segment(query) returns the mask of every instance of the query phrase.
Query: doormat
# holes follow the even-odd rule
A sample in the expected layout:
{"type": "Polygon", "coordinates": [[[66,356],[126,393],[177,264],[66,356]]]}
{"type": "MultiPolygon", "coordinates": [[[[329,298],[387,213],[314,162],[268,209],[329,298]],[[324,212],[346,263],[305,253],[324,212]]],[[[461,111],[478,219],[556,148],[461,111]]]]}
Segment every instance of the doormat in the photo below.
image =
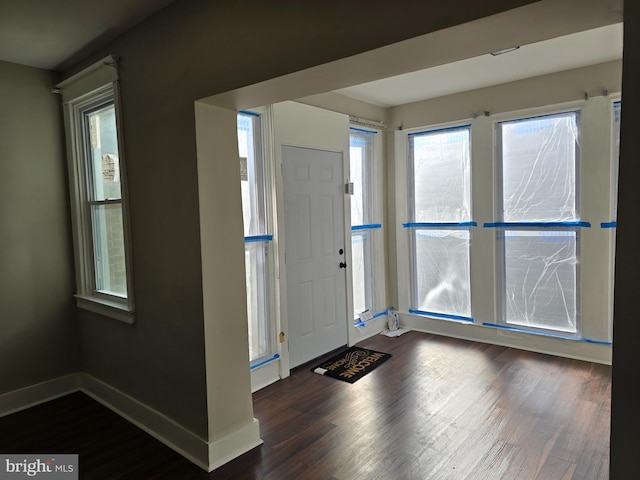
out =
{"type": "Polygon", "coordinates": [[[348,382],[353,383],[361,378],[376,368],[390,358],[391,354],[379,352],[360,347],[354,346],[324,362],[318,366],[312,369],[313,372],[348,382]]]}

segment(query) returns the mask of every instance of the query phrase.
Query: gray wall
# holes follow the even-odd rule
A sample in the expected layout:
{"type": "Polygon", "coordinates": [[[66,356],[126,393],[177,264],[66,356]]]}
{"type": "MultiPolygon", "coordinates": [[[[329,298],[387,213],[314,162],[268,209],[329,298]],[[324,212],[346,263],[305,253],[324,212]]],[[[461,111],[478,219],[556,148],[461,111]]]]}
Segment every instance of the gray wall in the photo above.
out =
{"type": "Polygon", "coordinates": [[[72,295],[75,289],[70,229],[66,172],[59,98],[50,92],[56,78],[49,72],[0,61],[0,394],[79,371],[79,338],[72,295]]]}
{"type": "Polygon", "coordinates": [[[626,0],[624,15],[624,43],[622,112],[619,175],[619,192],[614,303],[614,327],[611,439],[611,463],[610,480],[622,480],[637,476],[637,457],[640,450],[640,394],[640,369],[638,363],[638,342],[640,338],[640,320],[638,302],[640,271],[640,190],[637,183],[640,178],[640,164],[638,160],[638,133],[640,126],[637,113],[640,107],[640,1],[626,0]]]}

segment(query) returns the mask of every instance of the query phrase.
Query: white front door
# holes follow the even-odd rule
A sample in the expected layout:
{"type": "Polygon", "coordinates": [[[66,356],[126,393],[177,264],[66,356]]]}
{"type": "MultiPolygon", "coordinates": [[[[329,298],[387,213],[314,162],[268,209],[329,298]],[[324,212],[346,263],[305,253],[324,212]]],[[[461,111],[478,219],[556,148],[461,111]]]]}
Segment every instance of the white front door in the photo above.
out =
{"type": "Polygon", "coordinates": [[[344,267],[345,257],[343,170],[342,153],[283,145],[282,157],[284,186],[286,263],[290,366],[295,367],[337,348],[347,344],[346,271],[344,267]]]}

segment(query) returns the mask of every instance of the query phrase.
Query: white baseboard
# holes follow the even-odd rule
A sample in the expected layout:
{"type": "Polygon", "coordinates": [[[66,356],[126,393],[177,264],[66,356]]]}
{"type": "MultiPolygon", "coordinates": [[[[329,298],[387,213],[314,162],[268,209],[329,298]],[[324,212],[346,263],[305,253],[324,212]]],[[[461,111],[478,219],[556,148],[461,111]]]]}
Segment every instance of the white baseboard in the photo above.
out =
{"type": "Polygon", "coordinates": [[[210,472],[240,455],[262,444],[259,433],[259,423],[256,419],[225,436],[213,442],[209,442],[168,417],[145,404],[88,374],[82,373],[80,377],[80,390],[93,398],[189,460],[204,470],[210,472]]]}
{"type": "Polygon", "coordinates": [[[280,359],[278,359],[269,363],[259,367],[251,371],[251,392],[254,393],[259,390],[280,380],[280,359]]]}
{"type": "Polygon", "coordinates": [[[399,315],[401,327],[411,330],[502,346],[562,357],[602,364],[611,365],[612,359],[612,349],[611,345],[605,345],[531,334],[524,332],[504,330],[459,322],[434,319],[404,313],[399,315]]]}
{"type": "Polygon", "coordinates": [[[0,417],[26,409],[75,392],[81,391],[149,434],[207,472],[210,472],[240,455],[262,444],[259,433],[259,422],[255,419],[231,433],[212,442],[197,435],[168,417],[121,391],[86,373],[76,373],[9,392],[0,395],[0,417]]]}
{"type": "Polygon", "coordinates": [[[2,394],[0,394],[0,417],[4,416],[47,402],[74,392],[78,391],[79,381],[79,373],[74,373],[68,375],[2,394]]]}
{"type": "Polygon", "coordinates": [[[209,444],[209,472],[217,468],[263,443],[260,437],[258,420],[254,418],[251,422],[229,434],[209,444]]]}
{"type": "Polygon", "coordinates": [[[168,417],[132,397],[86,373],[82,373],[80,377],[80,390],[155,438],[203,469],[209,472],[208,442],[168,417]]]}
{"type": "Polygon", "coordinates": [[[354,345],[366,339],[379,334],[387,328],[387,314],[366,322],[365,326],[357,326],[351,327],[352,329],[349,340],[349,346],[354,345]]]}

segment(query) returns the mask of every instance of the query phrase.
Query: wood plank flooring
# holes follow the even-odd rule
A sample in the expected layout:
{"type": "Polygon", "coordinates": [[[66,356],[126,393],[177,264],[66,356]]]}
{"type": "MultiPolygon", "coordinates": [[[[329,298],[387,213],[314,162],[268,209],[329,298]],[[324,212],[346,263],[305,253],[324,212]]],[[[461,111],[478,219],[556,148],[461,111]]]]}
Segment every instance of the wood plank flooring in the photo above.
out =
{"type": "Polygon", "coordinates": [[[390,354],[394,357],[354,384],[314,374],[308,365],[293,372],[292,376],[253,394],[255,415],[259,420],[264,444],[209,474],[80,392],[0,419],[0,453],[79,453],[81,480],[213,479],[394,480],[414,479],[455,480],[596,480],[608,478],[610,417],[611,367],[607,366],[415,332],[395,338],[377,335],[360,344],[390,354]]]}

